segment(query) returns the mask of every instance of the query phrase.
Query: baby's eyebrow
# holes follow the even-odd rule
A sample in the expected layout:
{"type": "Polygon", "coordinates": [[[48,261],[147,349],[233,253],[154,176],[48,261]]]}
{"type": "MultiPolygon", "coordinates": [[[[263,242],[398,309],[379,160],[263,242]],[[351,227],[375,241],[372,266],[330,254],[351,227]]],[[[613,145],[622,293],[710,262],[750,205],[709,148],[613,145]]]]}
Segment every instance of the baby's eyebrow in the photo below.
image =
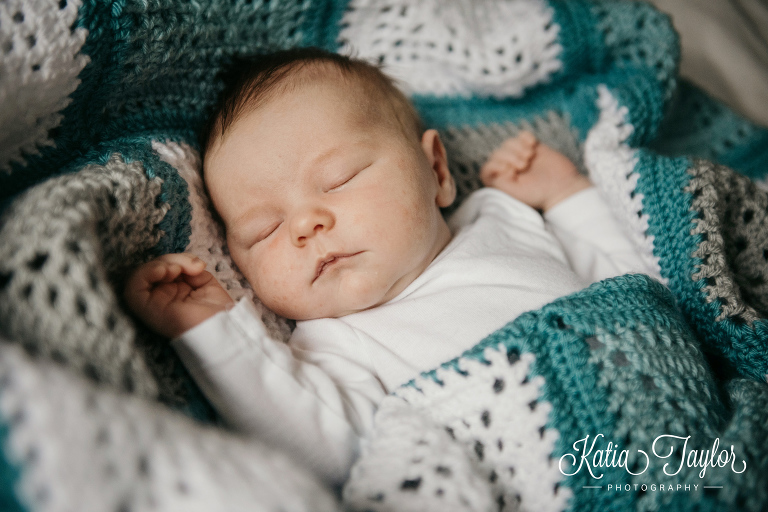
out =
{"type": "Polygon", "coordinates": [[[327,163],[327,162],[339,157],[343,154],[344,150],[349,148],[349,145],[337,145],[329,148],[325,150],[318,155],[309,162],[310,168],[317,168],[321,167],[327,163]]]}
{"type": "Polygon", "coordinates": [[[236,230],[240,230],[241,223],[248,219],[253,217],[257,215],[259,211],[263,209],[257,205],[253,207],[248,209],[241,214],[236,217],[232,222],[236,230]]]}
{"type": "Polygon", "coordinates": [[[356,135],[342,144],[334,145],[324,150],[308,162],[309,168],[314,169],[320,168],[325,165],[330,161],[349,155],[355,150],[364,150],[370,143],[367,138],[360,135],[356,135]]]}

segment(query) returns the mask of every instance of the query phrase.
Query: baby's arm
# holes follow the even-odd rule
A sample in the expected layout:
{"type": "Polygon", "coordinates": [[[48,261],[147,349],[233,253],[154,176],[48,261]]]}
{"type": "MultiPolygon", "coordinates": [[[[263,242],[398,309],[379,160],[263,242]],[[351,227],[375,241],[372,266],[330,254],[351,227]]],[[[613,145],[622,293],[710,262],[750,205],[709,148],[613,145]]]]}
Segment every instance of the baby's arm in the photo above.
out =
{"type": "Polygon", "coordinates": [[[212,275],[204,270],[204,262],[189,254],[167,254],[141,266],[128,278],[124,295],[130,309],[153,330],[170,338],[185,365],[205,394],[227,423],[239,431],[257,437],[294,455],[330,483],[342,483],[354,459],[361,434],[369,429],[376,406],[384,395],[383,389],[373,375],[342,355],[358,349],[356,340],[339,333],[328,344],[336,343],[336,350],[328,354],[302,354],[269,337],[252,302],[245,298],[236,305],[212,275]],[[350,347],[341,346],[350,340],[350,347]]]}
{"type": "Polygon", "coordinates": [[[558,239],[572,268],[581,278],[590,283],[606,278],[631,272],[652,273],[640,257],[636,249],[598,192],[567,157],[538,141],[529,132],[522,132],[519,136],[509,139],[495,151],[481,169],[481,178],[484,184],[501,190],[541,212],[549,230],[558,239]]]}
{"type": "Polygon", "coordinates": [[[591,282],[628,273],[645,273],[657,278],[661,277],[646,265],[640,256],[638,251],[616,219],[596,189],[592,187],[563,201],[545,213],[544,218],[549,231],[557,238],[564,250],[572,268],[579,276],[591,282]]]}
{"type": "Polygon", "coordinates": [[[359,352],[359,340],[345,332],[327,333],[330,339],[323,345],[335,348],[325,353],[303,353],[269,337],[252,302],[245,298],[236,305],[212,275],[204,270],[205,263],[190,254],[168,254],[141,266],[129,277],[124,294],[130,309],[148,326],[170,338],[185,365],[205,394],[227,423],[239,431],[259,438],[292,454],[330,483],[339,484],[343,482],[356,454],[361,434],[370,429],[376,406],[385,394],[377,379],[347,355],[359,352]]]}
{"type": "Polygon", "coordinates": [[[124,296],[128,306],[144,323],[155,331],[170,338],[174,338],[234,304],[228,294],[210,273],[205,270],[205,263],[194,255],[184,253],[163,255],[137,268],[128,279],[124,291],[124,296]]]}
{"type": "Polygon", "coordinates": [[[243,299],[232,309],[217,315],[172,341],[183,362],[204,393],[227,423],[238,431],[257,438],[283,450],[307,466],[328,483],[339,484],[345,480],[359,448],[360,437],[371,428],[374,411],[385,393],[380,383],[367,369],[361,366],[355,354],[360,352],[359,339],[345,331],[342,322],[335,322],[336,330],[326,330],[327,342],[323,342],[323,349],[310,352],[296,348],[302,334],[301,324],[288,344],[273,340],[266,331],[251,300],[243,299]]]}

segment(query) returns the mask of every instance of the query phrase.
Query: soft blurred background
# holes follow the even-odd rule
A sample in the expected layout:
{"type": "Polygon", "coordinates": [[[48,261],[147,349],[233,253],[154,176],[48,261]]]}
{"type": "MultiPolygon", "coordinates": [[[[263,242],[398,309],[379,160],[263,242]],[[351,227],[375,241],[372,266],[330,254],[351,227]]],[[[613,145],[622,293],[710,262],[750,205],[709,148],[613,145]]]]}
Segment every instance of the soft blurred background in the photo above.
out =
{"type": "Polygon", "coordinates": [[[688,78],[711,94],[749,118],[768,127],[768,0],[650,0],[656,7],[672,16],[674,27],[680,32],[682,49],[681,75],[688,78]]]}

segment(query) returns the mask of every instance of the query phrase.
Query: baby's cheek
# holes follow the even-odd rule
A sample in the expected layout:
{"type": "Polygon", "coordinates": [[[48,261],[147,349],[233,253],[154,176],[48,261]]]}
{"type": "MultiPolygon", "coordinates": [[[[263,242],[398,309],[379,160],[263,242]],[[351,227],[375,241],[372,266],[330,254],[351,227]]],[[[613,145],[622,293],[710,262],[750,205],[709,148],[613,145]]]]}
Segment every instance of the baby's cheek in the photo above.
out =
{"type": "Polygon", "coordinates": [[[348,277],[345,282],[343,289],[339,290],[340,300],[350,303],[351,306],[357,309],[363,309],[377,305],[388,289],[381,281],[379,272],[371,271],[356,272],[348,277]]]}
{"type": "Polygon", "coordinates": [[[255,269],[256,273],[256,286],[265,294],[276,298],[285,296],[289,283],[289,279],[285,269],[277,268],[274,266],[263,263],[255,269]]]}
{"type": "Polygon", "coordinates": [[[256,295],[263,304],[272,311],[280,315],[290,318],[294,316],[292,309],[296,306],[296,301],[283,281],[269,278],[262,278],[254,287],[254,291],[256,295]]]}

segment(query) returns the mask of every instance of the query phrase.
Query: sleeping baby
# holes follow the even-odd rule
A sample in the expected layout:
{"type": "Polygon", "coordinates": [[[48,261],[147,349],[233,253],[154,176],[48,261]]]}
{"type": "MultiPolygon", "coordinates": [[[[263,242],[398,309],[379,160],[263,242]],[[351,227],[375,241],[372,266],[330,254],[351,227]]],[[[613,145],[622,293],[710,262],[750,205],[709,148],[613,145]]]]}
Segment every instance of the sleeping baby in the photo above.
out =
{"type": "Polygon", "coordinates": [[[225,420],[241,432],[257,436],[292,454],[331,484],[343,482],[372,423],[377,405],[386,394],[415,376],[457,356],[522,313],[576,291],[597,280],[645,268],[597,192],[566,157],[524,132],[502,144],[480,169],[485,187],[471,194],[446,222],[440,211],[454,202],[457,193],[441,139],[435,129],[424,130],[413,106],[379,69],[367,63],[314,49],[282,51],[243,62],[224,93],[204,141],[204,179],[211,200],[224,225],[230,254],[264,306],[297,323],[287,344],[270,339],[251,300],[235,303],[198,258],[189,254],[166,254],[136,269],[126,283],[125,298],[132,311],[150,327],[169,338],[200,387],[225,420]]]}

